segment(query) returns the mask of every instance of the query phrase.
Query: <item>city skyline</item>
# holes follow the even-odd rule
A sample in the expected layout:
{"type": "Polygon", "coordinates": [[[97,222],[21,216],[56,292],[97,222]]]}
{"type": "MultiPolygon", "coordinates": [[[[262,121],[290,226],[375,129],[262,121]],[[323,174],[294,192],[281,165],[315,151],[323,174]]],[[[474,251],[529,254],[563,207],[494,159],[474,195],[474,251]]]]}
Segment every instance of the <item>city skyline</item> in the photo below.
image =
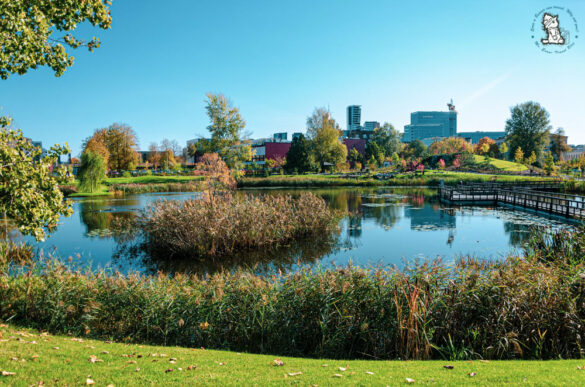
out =
{"type": "MultiPolygon", "coordinates": [[[[92,54],[81,50],[73,51],[77,63],[60,78],[53,77],[49,68],[30,70],[26,76],[13,75],[0,84],[0,114],[11,116],[27,137],[42,141],[45,146],[68,141],[74,155],[79,153],[82,141],[96,129],[118,122],[132,126],[138,134],[141,150],[166,136],[183,144],[189,139],[207,135],[204,99],[206,92],[222,92],[240,109],[254,138],[266,137],[277,131],[304,132],[306,119],[316,107],[329,107],[334,118],[344,128],[347,105],[362,105],[361,121],[389,122],[402,133],[413,111],[446,111],[445,103],[453,98],[458,110],[458,132],[503,131],[511,106],[531,100],[538,102],[549,111],[553,128],[564,127],[571,144],[585,143],[580,107],[580,91],[585,85],[585,45],[578,39],[570,51],[560,54],[543,53],[534,46],[530,30],[535,14],[551,4],[545,1],[482,4],[456,1],[445,4],[418,2],[414,4],[369,0],[350,10],[334,1],[288,3],[252,2],[245,5],[232,1],[213,3],[176,2],[173,7],[162,8],[153,1],[144,1],[139,8],[123,2],[114,2],[112,30],[104,32],[81,27],[82,34],[99,36],[103,45],[92,54]],[[363,28],[347,28],[349,19],[365,24],[363,28]]],[[[559,1],[553,5],[570,8],[580,26],[585,24],[585,2],[559,1]]]]}

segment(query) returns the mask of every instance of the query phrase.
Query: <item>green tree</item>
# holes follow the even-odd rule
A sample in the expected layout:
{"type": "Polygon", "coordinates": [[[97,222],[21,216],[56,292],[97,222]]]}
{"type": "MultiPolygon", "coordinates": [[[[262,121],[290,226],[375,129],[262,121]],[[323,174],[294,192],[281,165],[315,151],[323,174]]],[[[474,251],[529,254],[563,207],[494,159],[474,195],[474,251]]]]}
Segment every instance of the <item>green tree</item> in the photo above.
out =
{"type": "Polygon", "coordinates": [[[107,168],[103,157],[96,153],[89,151],[85,151],[81,157],[81,164],[79,173],[80,187],[81,191],[88,191],[93,193],[95,188],[102,182],[105,177],[107,168]]]}
{"type": "Polygon", "coordinates": [[[567,137],[565,134],[564,129],[558,128],[555,132],[550,135],[550,150],[552,154],[555,161],[562,161],[563,153],[570,151],[571,147],[567,143],[567,137]]]}
{"type": "Polygon", "coordinates": [[[325,162],[335,165],[345,162],[347,155],[347,148],[339,139],[341,133],[338,125],[327,110],[323,108],[316,108],[312,115],[307,118],[307,133],[311,141],[312,151],[316,162],[323,168],[325,162]]]}
{"type": "Polygon", "coordinates": [[[547,174],[547,175],[551,175],[553,173],[555,165],[554,162],[554,158],[552,154],[552,152],[548,151],[545,160],[544,168],[547,174]]]}
{"type": "Polygon", "coordinates": [[[227,166],[231,169],[243,169],[244,163],[252,160],[254,153],[250,144],[246,143],[239,143],[228,148],[224,148],[220,153],[227,166]]]}
{"type": "Polygon", "coordinates": [[[384,161],[384,153],[377,143],[373,141],[371,141],[366,145],[365,154],[367,161],[368,159],[368,164],[370,164],[371,160],[374,159],[377,165],[382,165],[384,161]]]}
{"type": "Polygon", "coordinates": [[[211,123],[207,128],[211,135],[209,144],[201,144],[201,146],[205,145],[205,149],[201,149],[204,153],[219,152],[226,148],[233,146],[239,143],[246,124],[241,115],[237,107],[233,107],[231,101],[222,94],[207,93],[206,111],[211,123]]]}
{"type": "Polygon", "coordinates": [[[504,141],[499,147],[500,154],[502,155],[502,158],[506,158],[507,153],[509,149],[508,148],[507,144],[504,141]]]}
{"type": "Polygon", "coordinates": [[[514,154],[514,158],[515,162],[522,164],[524,160],[524,153],[521,147],[517,147],[515,152],[514,154]]]}
{"type": "Polygon", "coordinates": [[[357,164],[362,164],[363,162],[363,158],[359,151],[354,147],[350,150],[348,157],[348,160],[352,168],[355,168],[357,164]]]}
{"type": "Polygon", "coordinates": [[[400,151],[401,145],[401,134],[390,124],[386,122],[379,128],[375,129],[371,141],[376,143],[384,154],[384,156],[391,157],[392,154],[400,151]]]}
{"type": "Polygon", "coordinates": [[[536,163],[537,159],[536,153],[533,150],[529,157],[528,156],[525,160],[525,164],[530,165],[532,165],[536,163]]]}
{"type": "Polygon", "coordinates": [[[405,147],[403,151],[405,159],[406,158],[417,158],[422,157],[425,153],[427,149],[426,145],[421,141],[417,139],[411,142],[405,147]]]}
{"type": "Polygon", "coordinates": [[[293,139],[290,148],[286,155],[286,160],[284,168],[287,173],[297,172],[302,173],[310,171],[314,169],[313,157],[310,148],[310,144],[303,134],[301,134],[293,139]]]}
{"type": "Polygon", "coordinates": [[[54,167],[60,156],[68,154],[70,150],[68,146],[54,145],[45,156],[41,158],[42,150],[38,147],[33,146],[31,141],[25,138],[20,130],[16,131],[9,128],[9,120],[5,118],[0,118],[0,213],[4,214],[5,222],[10,218],[24,235],[32,235],[38,240],[44,240],[47,231],[56,227],[61,215],[69,216],[72,212],[71,203],[64,200],[58,184],[67,182],[71,179],[67,169],[60,167],[54,167]]]}
{"type": "Polygon", "coordinates": [[[67,53],[66,47],[75,49],[82,46],[92,51],[100,45],[99,39],[95,38],[85,41],[75,37],[72,33],[77,27],[85,22],[105,30],[110,28],[112,19],[108,8],[111,4],[111,0],[75,0],[59,1],[37,0],[3,0],[0,12],[0,38],[2,45],[0,52],[0,78],[7,79],[10,74],[25,74],[30,68],[35,69],[40,66],[50,66],[57,76],[61,76],[67,68],[73,65],[75,59],[67,53]]]}
{"type": "Polygon", "coordinates": [[[541,160],[546,146],[549,141],[551,127],[549,119],[549,114],[542,106],[535,102],[530,101],[522,104],[517,105],[511,108],[511,116],[506,122],[506,141],[511,149],[522,148],[524,154],[530,154],[534,152],[537,160],[541,160]]]}

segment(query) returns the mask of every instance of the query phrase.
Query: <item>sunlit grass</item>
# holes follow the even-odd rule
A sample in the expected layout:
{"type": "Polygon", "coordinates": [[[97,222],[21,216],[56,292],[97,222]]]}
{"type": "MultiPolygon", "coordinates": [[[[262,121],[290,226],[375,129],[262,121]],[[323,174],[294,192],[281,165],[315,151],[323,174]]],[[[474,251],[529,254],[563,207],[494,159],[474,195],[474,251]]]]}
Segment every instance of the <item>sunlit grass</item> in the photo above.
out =
{"type": "Polygon", "coordinates": [[[171,175],[173,176],[161,176],[145,175],[147,176],[123,177],[107,178],[105,182],[107,185],[120,184],[146,184],[169,183],[180,183],[187,182],[195,180],[202,180],[202,177],[193,175],[187,176],[171,175]]]}
{"type": "MultiPolygon", "coordinates": [[[[502,160],[500,159],[490,158],[490,164],[495,167],[503,171],[514,172],[524,171],[529,169],[525,165],[510,161],[502,160]]],[[[486,157],[479,155],[473,155],[474,159],[476,163],[482,163],[486,162],[486,157]]]]}
{"type": "Polygon", "coordinates": [[[386,361],[364,360],[354,361],[282,357],[190,348],[132,345],[77,338],[66,336],[55,336],[10,325],[0,325],[0,372],[10,373],[0,377],[0,384],[19,386],[39,385],[40,381],[47,385],[85,385],[94,381],[96,386],[159,385],[315,385],[323,386],[336,385],[407,385],[407,378],[414,380],[414,385],[527,385],[581,385],[585,378],[585,371],[577,369],[585,364],[582,360],[530,361],[386,361]],[[277,367],[275,359],[280,359],[284,364],[277,367]],[[446,365],[454,367],[449,370],[446,365]]]}

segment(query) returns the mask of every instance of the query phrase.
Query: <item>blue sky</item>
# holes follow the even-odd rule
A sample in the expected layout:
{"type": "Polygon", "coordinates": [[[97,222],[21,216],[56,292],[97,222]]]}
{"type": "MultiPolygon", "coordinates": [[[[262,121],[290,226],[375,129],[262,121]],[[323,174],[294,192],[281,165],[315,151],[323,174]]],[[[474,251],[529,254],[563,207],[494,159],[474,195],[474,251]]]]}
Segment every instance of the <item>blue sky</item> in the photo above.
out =
{"type": "Polygon", "coordinates": [[[585,81],[585,37],[579,37],[572,49],[562,54],[545,54],[535,47],[530,30],[535,14],[549,5],[570,7],[581,29],[585,29],[585,1],[487,1],[291,0],[273,1],[177,0],[166,2],[150,0],[130,1],[114,0],[112,29],[106,32],[82,26],[81,33],[99,36],[103,46],[91,54],[81,50],[75,50],[76,64],[58,79],[47,69],[30,70],[25,76],[12,75],[7,81],[0,81],[0,114],[11,116],[27,136],[43,141],[44,145],[68,141],[75,155],[79,152],[82,140],[95,130],[117,121],[131,125],[138,134],[141,148],[146,149],[150,142],[170,138],[181,142],[206,134],[205,92],[223,92],[239,107],[254,137],[264,137],[280,131],[304,131],[306,118],[315,107],[328,106],[341,126],[345,127],[345,107],[351,104],[362,104],[362,120],[388,121],[400,130],[409,122],[411,112],[419,110],[445,110],[448,99],[453,98],[459,112],[458,131],[503,130],[511,105],[530,100],[540,102],[550,113],[553,126],[565,128],[571,143],[585,143],[585,126],[583,118],[585,81]]]}

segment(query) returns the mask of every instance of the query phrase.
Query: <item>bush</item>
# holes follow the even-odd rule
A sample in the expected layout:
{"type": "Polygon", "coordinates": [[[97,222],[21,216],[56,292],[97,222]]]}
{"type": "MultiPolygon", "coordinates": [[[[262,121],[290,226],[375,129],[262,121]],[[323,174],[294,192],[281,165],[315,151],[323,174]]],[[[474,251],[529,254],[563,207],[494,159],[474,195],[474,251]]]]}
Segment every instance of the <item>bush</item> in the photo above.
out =
{"type": "Polygon", "coordinates": [[[2,240],[0,243],[0,265],[4,266],[5,265],[10,263],[23,264],[29,264],[31,261],[34,255],[33,249],[31,245],[24,243],[17,243],[7,240],[2,240]]]}
{"type": "Polygon", "coordinates": [[[65,197],[66,196],[79,192],[76,186],[74,185],[60,185],[59,188],[65,197]]]}
{"type": "Polygon", "coordinates": [[[323,199],[312,193],[303,193],[296,197],[285,195],[235,195],[227,194],[205,194],[202,198],[183,201],[159,201],[142,212],[137,221],[139,226],[146,238],[147,245],[168,255],[177,255],[185,257],[226,255],[243,250],[250,250],[266,247],[280,246],[296,239],[325,231],[335,226],[337,218],[334,212],[330,210],[323,199]]]}

